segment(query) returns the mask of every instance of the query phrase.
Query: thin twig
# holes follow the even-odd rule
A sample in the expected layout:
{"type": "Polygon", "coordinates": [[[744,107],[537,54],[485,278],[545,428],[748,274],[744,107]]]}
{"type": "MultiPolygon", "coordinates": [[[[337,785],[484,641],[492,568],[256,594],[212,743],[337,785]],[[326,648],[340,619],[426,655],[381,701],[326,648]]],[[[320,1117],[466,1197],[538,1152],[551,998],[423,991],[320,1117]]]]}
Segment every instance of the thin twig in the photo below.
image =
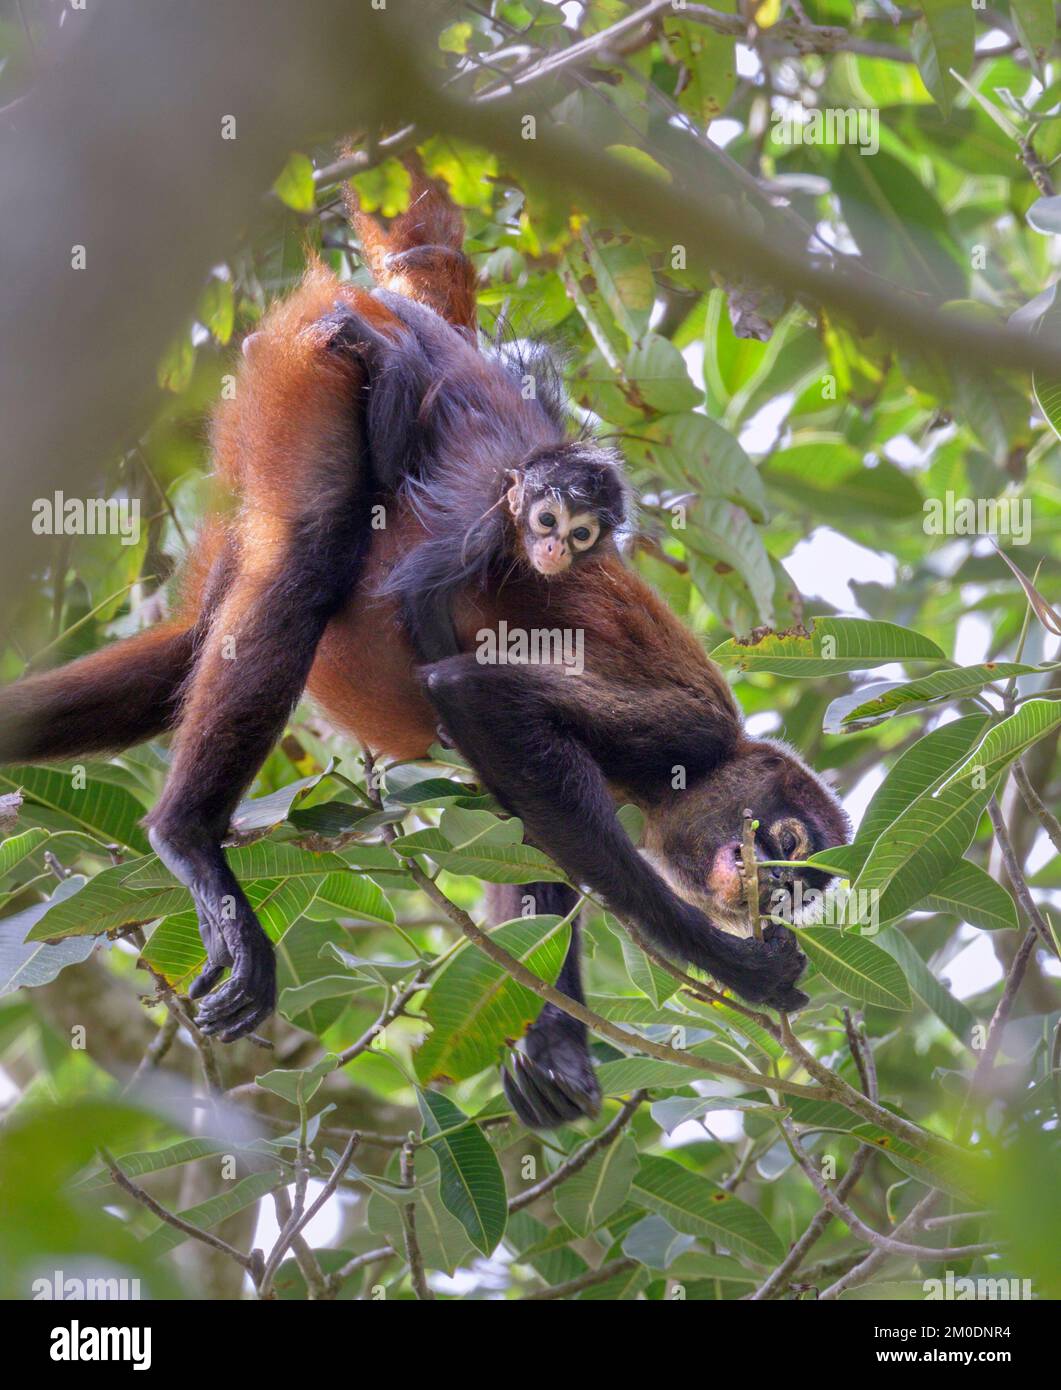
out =
{"type": "Polygon", "coordinates": [[[542,1301],[559,1299],[574,1295],[586,1289],[600,1284],[635,1267],[639,1262],[633,1258],[625,1257],[611,1262],[564,1283],[525,1295],[523,1301],[542,1301]]]}
{"type": "Polygon", "coordinates": [[[252,1275],[256,1266],[254,1259],[215,1235],[192,1224],[166,1209],[141,1187],[124,1174],[109,1151],[101,1146],[98,1151],[115,1184],[144,1206],[162,1221],[188,1237],[199,1241],[229,1256],[252,1275]]]}
{"type": "Polygon", "coordinates": [[[179,1019],[171,1012],[167,1012],[155,1036],[149,1045],[126,1086],[123,1093],[133,1090],[148,1072],[159,1066],[169,1050],[179,1030],[179,1019]]]}
{"type": "MultiPolygon", "coordinates": [[[[751,1301],[767,1301],[781,1294],[791,1281],[794,1274],[833,1219],[833,1212],[824,1205],[814,1216],[801,1237],[794,1244],[782,1262],[751,1296],[751,1301]]],[[[868,1041],[860,1031],[849,1010],[844,1009],[844,1018],[849,1047],[859,1072],[864,1092],[875,1102],[878,1098],[878,1085],[875,1061],[868,1041]]],[[[842,1201],[846,1199],[865,1171],[874,1151],[871,1145],[859,1145],[847,1170],[835,1189],[837,1197],[842,1201]]]]}
{"type": "Polygon", "coordinates": [[[1056,948],[1050,930],[1033,898],[1022,869],[1017,859],[997,797],[992,797],[987,808],[995,833],[995,837],[1006,871],[1018,900],[1033,926],[1049,951],[1056,956],[1056,948]]]}
{"type": "Polygon", "coordinates": [[[997,1241],[971,1245],[939,1248],[914,1245],[876,1231],[861,1220],[853,1210],[845,1204],[822,1177],[803,1147],[793,1124],[787,1117],[780,1117],[777,1121],[795,1160],[815,1189],[818,1195],[834,1216],[843,1221],[853,1233],[869,1244],[888,1253],[922,1259],[962,1259],[995,1252],[998,1248],[997,1241]]]}
{"type": "MultiPolygon", "coordinates": [[[[302,1235],[298,1234],[291,1239],[291,1250],[297,1265],[306,1283],[309,1299],[314,1301],[324,1297],[326,1290],[326,1281],[314,1252],[302,1235]]],[[[291,1220],[292,1207],[285,1188],[279,1187],[272,1194],[280,1229],[284,1229],[291,1220]]]]}
{"type": "Polygon", "coordinates": [[[356,1131],[351,1134],[344,1150],[315,1201],[305,1209],[305,1194],[309,1173],[304,1146],[300,1141],[296,1166],[295,1199],[290,1217],[281,1232],[268,1258],[258,1286],[259,1298],[270,1297],[271,1283],[284,1254],[298,1235],[332,1196],[348,1167],[360,1142],[360,1135],[356,1131]]]}
{"type": "Polygon", "coordinates": [[[388,1245],[364,1253],[354,1257],[329,1276],[326,1281],[326,1292],[328,1297],[334,1297],[339,1291],[342,1285],[352,1274],[369,1265],[394,1257],[397,1253],[392,1246],[388,1245]]]}
{"type": "Polygon", "coordinates": [[[1061,821],[1050,811],[1042,800],[1031,781],[1021,758],[1017,758],[1012,767],[1013,777],[1029,811],[1038,818],[1057,851],[1061,853],[1061,821]]]}
{"type": "Polygon", "coordinates": [[[755,847],[755,831],[758,827],[758,821],[754,819],[752,810],[745,807],[743,814],[741,847],[742,881],[749,921],[754,939],[762,940],[762,929],[759,904],[759,870],[755,847]]]}
{"type": "Polygon", "coordinates": [[[646,1092],[638,1089],[623,1105],[619,1111],[599,1134],[595,1136],[538,1183],[510,1199],[508,1203],[508,1210],[511,1215],[529,1205],[564,1182],[585,1166],[598,1152],[611,1145],[628,1123],[645,1098],[646,1092]]]}
{"type": "MultiPolygon", "coordinates": [[[[412,1200],[402,1206],[401,1211],[405,1239],[406,1255],[409,1267],[411,1280],[417,1300],[433,1300],[434,1294],[427,1282],[423,1261],[416,1230],[416,1201],[412,1200]]],[[[412,1142],[407,1142],[402,1151],[400,1165],[402,1185],[411,1188],[414,1184],[414,1148],[412,1142]]]]}

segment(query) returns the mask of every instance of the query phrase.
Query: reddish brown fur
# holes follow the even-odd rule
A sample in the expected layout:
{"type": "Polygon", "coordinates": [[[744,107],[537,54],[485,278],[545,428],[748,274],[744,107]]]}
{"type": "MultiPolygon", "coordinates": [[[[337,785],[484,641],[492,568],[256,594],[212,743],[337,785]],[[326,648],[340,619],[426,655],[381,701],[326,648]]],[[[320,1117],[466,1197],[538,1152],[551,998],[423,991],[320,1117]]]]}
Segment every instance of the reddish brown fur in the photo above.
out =
{"type": "Polygon", "coordinates": [[[343,189],[346,206],[361,243],[362,254],[378,285],[422,302],[455,325],[474,335],[477,327],[476,276],[471,262],[463,255],[464,218],[437,183],[427,178],[415,158],[405,160],[412,179],[410,206],[385,229],[376,218],[361,210],[354,184],[348,181],[343,189]],[[431,255],[415,255],[424,246],[436,248],[431,255]],[[410,251],[415,253],[405,261],[391,259],[410,251]]]}

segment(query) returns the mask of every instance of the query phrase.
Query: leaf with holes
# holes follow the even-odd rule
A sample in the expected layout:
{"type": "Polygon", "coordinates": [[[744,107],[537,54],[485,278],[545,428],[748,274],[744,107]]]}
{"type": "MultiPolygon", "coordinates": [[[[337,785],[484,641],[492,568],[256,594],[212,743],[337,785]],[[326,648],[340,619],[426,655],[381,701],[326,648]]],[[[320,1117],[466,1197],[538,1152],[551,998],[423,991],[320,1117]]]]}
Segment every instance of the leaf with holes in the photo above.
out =
{"type": "Polygon", "coordinates": [[[945,655],[937,644],[920,634],[892,623],[848,618],[817,617],[811,620],[811,630],[786,633],[771,632],[754,640],[730,639],[713,650],[711,655],[717,662],[735,664],[740,670],[769,672],[795,678],[815,677],[871,668],[890,662],[916,660],[942,661],[945,655]]]}

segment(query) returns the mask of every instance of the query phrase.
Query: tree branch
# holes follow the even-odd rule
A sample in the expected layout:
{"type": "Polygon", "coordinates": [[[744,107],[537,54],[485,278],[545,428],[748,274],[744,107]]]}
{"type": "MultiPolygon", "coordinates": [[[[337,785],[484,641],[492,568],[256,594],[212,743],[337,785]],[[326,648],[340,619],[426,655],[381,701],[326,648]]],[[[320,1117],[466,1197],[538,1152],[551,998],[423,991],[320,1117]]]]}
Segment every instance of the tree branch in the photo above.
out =
{"type": "Polygon", "coordinates": [[[537,1184],[510,1199],[508,1203],[508,1212],[512,1214],[531,1204],[554,1189],[584,1167],[597,1153],[611,1145],[628,1123],[647,1095],[643,1089],[634,1092],[604,1129],[585,1144],[537,1184]]]}

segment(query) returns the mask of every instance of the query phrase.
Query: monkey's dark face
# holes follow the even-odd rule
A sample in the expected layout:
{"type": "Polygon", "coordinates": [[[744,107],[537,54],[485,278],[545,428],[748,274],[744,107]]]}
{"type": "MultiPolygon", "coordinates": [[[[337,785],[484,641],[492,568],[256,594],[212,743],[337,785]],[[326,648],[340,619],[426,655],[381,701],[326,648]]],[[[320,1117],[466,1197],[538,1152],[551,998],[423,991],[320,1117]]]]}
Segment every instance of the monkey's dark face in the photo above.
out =
{"type": "MultiPolygon", "coordinates": [[[[749,744],[712,776],[679,795],[649,844],[656,862],[681,896],[701,907],[719,926],[742,933],[749,930],[741,856],[744,810],[748,807],[759,824],[755,831],[756,860],[804,860],[825,848],[847,842],[851,834],[848,818],[832,792],[787,747],[767,741],[749,744]]],[[[759,912],[799,919],[799,907],[827,888],[833,877],[819,869],[773,865],[759,869],[759,912]]]]}
{"type": "Polygon", "coordinates": [[[550,579],[566,572],[583,558],[599,551],[626,517],[626,493],[616,456],[588,444],[565,445],[513,472],[506,499],[526,559],[532,569],[550,579]]]}

